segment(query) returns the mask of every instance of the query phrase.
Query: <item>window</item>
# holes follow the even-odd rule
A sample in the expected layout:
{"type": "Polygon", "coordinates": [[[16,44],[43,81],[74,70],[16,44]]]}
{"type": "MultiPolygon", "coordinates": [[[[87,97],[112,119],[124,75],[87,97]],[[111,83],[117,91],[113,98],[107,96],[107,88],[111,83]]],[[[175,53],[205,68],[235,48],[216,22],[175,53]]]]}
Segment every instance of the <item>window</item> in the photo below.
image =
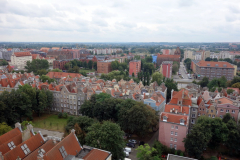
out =
{"type": "Polygon", "coordinates": [[[184,120],[182,118],[180,121],[181,126],[182,125],[184,125],[184,120]]]}
{"type": "Polygon", "coordinates": [[[177,150],[177,146],[178,145],[174,144],[174,149],[177,150]]]}
{"type": "Polygon", "coordinates": [[[59,150],[63,158],[67,157],[67,153],[63,145],[60,149],[59,147],[59,150]]]}
{"type": "Polygon", "coordinates": [[[200,112],[199,114],[198,112],[198,116],[201,116],[200,112]]]}
{"type": "Polygon", "coordinates": [[[175,129],[178,130],[178,126],[176,126],[175,129]]]}
{"type": "Polygon", "coordinates": [[[209,114],[209,117],[211,117],[211,114],[209,114]]]}
{"type": "Polygon", "coordinates": [[[194,108],[191,110],[196,111],[196,109],[194,108]]]}
{"type": "Polygon", "coordinates": [[[171,137],[170,141],[173,141],[173,138],[171,137]]]}
{"type": "Polygon", "coordinates": [[[72,99],[72,96],[70,96],[70,99],[72,99]]]}
{"type": "Polygon", "coordinates": [[[21,148],[25,154],[26,155],[30,153],[31,152],[26,144],[23,144],[21,147],[21,148]]]}
{"type": "Polygon", "coordinates": [[[195,120],[193,118],[191,121],[192,124],[195,124],[195,120]]]}
{"type": "Polygon", "coordinates": [[[179,135],[177,134],[179,133],[175,132],[175,136],[179,135]]]}
{"type": "Polygon", "coordinates": [[[215,115],[212,115],[212,118],[215,118],[215,115]]]}
{"type": "Polygon", "coordinates": [[[163,116],[163,121],[166,122],[167,122],[167,117],[165,116],[163,116]]]}
{"type": "Polygon", "coordinates": [[[173,135],[173,133],[175,132],[171,131],[171,135],[173,135]]]}
{"type": "Polygon", "coordinates": [[[235,113],[235,110],[232,110],[232,113],[235,113]]]}
{"type": "Polygon", "coordinates": [[[226,113],[229,113],[229,110],[226,110],[226,113]]]}
{"type": "Polygon", "coordinates": [[[221,114],[220,117],[221,118],[223,118],[221,114]]]}
{"type": "Polygon", "coordinates": [[[213,110],[211,110],[211,113],[213,113],[213,110]]]}
{"type": "Polygon", "coordinates": [[[201,108],[198,109],[201,111],[201,108]]]}
{"type": "Polygon", "coordinates": [[[177,138],[176,139],[175,137],[174,142],[177,142],[177,138]]]}
{"type": "Polygon", "coordinates": [[[223,112],[223,109],[221,109],[220,112],[223,112]]]}
{"type": "Polygon", "coordinates": [[[172,124],[171,129],[174,129],[174,126],[172,124]]]}
{"type": "Polygon", "coordinates": [[[170,148],[172,148],[172,144],[170,144],[170,148]]]}
{"type": "Polygon", "coordinates": [[[195,114],[192,114],[192,117],[195,118],[195,114]]]}
{"type": "Polygon", "coordinates": [[[13,141],[12,141],[8,143],[8,146],[11,150],[15,148],[16,147],[13,141]]]}
{"type": "Polygon", "coordinates": [[[204,112],[204,109],[203,110],[204,112]]]}

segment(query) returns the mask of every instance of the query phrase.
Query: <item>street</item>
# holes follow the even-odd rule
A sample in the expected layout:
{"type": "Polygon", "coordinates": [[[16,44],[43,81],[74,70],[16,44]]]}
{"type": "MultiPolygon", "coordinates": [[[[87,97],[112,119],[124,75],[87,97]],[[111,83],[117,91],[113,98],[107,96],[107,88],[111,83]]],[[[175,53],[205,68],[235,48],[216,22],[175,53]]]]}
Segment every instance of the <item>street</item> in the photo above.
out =
{"type": "Polygon", "coordinates": [[[185,73],[185,69],[183,63],[184,62],[180,62],[180,69],[179,69],[181,74],[183,78],[184,79],[188,79],[188,75],[185,73]]]}

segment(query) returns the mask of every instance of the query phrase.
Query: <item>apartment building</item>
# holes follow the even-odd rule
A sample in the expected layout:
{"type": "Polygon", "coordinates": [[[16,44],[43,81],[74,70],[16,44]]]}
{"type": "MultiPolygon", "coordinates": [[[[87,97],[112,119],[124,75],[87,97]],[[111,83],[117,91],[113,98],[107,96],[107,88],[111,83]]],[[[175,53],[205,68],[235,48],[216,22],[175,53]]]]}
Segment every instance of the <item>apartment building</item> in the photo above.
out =
{"type": "Polygon", "coordinates": [[[133,72],[136,77],[138,73],[141,72],[141,61],[137,60],[132,60],[134,61],[130,61],[129,64],[129,75],[132,76],[133,72]]]}
{"type": "Polygon", "coordinates": [[[111,60],[98,61],[97,64],[97,71],[98,73],[102,73],[107,74],[112,71],[111,66],[111,62],[115,61],[115,59],[111,59],[111,60]]]}
{"type": "Polygon", "coordinates": [[[201,60],[203,61],[192,61],[192,69],[195,75],[198,79],[202,79],[203,77],[207,77],[211,80],[214,78],[219,78],[223,76],[224,76],[228,79],[226,80],[232,80],[234,76],[234,68],[230,63],[226,62],[219,62],[205,61],[201,60]]]}
{"type": "Polygon", "coordinates": [[[168,78],[172,78],[172,66],[173,62],[171,61],[163,61],[160,67],[160,72],[162,73],[164,77],[168,78]]]}
{"type": "Polygon", "coordinates": [[[30,52],[13,52],[13,54],[11,56],[11,65],[12,65],[19,69],[24,69],[28,60],[29,61],[31,62],[32,60],[32,56],[30,52]]]}

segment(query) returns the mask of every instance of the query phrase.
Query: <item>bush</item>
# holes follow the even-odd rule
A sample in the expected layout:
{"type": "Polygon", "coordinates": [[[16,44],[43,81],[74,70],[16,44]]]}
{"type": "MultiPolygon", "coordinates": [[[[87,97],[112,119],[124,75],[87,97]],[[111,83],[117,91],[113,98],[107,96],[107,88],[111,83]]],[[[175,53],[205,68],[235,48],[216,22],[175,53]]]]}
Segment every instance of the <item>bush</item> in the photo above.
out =
{"type": "Polygon", "coordinates": [[[175,149],[174,148],[170,148],[170,154],[175,154],[175,149]]]}
{"type": "Polygon", "coordinates": [[[177,150],[175,150],[174,155],[178,155],[177,152],[178,154],[177,150]]]}
{"type": "Polygon", "coordinates": [[[68,115],[65,111],[63,114],[63,118],[66,118],[64,119],[68,118],[68,115]]]}
{"type": "Polygon", "coordinates": [[[180,155],[182,151],[181,150],[177,150],[177,155],[180,155]]]}
{"type": "Polygon", "coordinates": [[[58,115],[58,118],[62,118],[63,116],[64,115],[60,112],[58,115]]]}
{"type": "Polygon", "coordinates": [[[182,152],[178,155],[183,156],[184,156],[183,152],[182,152]]]}

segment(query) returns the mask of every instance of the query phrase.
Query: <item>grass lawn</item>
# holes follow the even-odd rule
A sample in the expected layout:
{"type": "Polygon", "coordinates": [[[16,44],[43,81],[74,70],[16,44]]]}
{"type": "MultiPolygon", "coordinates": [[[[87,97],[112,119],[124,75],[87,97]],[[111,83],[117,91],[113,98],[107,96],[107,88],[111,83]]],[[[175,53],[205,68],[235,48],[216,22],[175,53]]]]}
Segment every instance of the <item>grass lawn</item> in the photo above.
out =
{"type": "Polygon", "coordinates": [[[87,73],[91,72],[95,72],[95,70],[93,69],[80,69],[80,71],[85,71],[87,73]]]}
{"type": "Polygon", "coordinates": [[[57,131],[64,132],[64,128],[67,124],[68,117],[67,119],[62,118],[58,118],[58,116],[57,115],[53,115],[45,114],[40,117],[34,117],[33,123],[34,125],[34,127],[39,128],[55,131],[57,131]]]}

